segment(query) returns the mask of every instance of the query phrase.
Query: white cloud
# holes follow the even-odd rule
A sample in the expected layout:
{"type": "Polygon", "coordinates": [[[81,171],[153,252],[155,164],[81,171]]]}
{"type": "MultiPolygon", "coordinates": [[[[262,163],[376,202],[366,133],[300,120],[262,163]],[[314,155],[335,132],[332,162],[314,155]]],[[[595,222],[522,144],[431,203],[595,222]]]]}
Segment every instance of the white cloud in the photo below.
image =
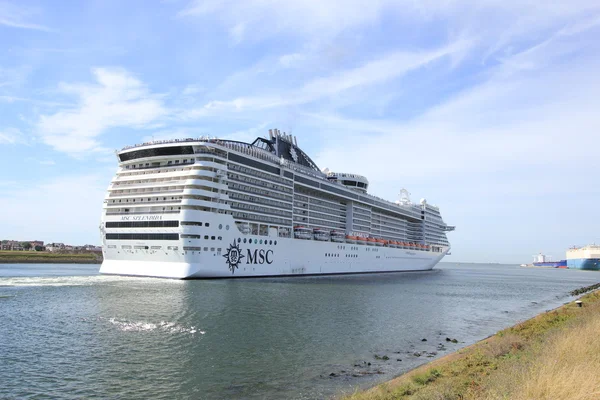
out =
{"type": "Polygon", "coordinates": [[[296,66],[300,64],[306,60],[307,56],[306,54],[302,53],[289,53],[291,54],[286,54],[279,57],[278,60],[279,65],[285,68],[291,68],[296,66]]]}
{"type": "Polygon", "coordinates": [[[27,29],[45,31],[51,31],[51,29],[43,25],[30,22],[29,19],[34,15],[39,13],[39,11],[33,8],[28,8],[9,3],[4,1],[0,1],[0,24],[9,27],[23,29],[27,29]]]}
{"type": "Polygon", "coordinates": [[[231,0],[194,0],[183,10],[179,13],[179,17],[191,17],[196,16],[203,17],[216,15],[227,28],[233,40],[237,42],[244,40],[250,33],[254,37],[263,37],[276,35],[282,32],[313,36],[317,35],[322,38],[332,37],[346,29],[376,22],[387,5],[394,5],[394,0],[372,0],[367,3],[362,0],[331,0],[327,1],[313,0],[290,0],[283,2],[275,0],[249,0],[245,1],[231,0]]]}
{"type": "Polygon", "coordinates": [[[15,128],[5,128],[4,130],[0,130],[0,145],[3,144],[14,144],[22,142],[23,138],[21,131],[15,128]]]}
{"type": "Polygon", "coordinates": [[[384,14],[389,20],[408,28],[423,29],[423,24],[431,23],[458,37],[466,33],[469,37],[478,39],[487,50],[484,59],[508,48],[512,43],[541,36],[549,29],[562,28],[575,18],[597,16],[600,6],[598,2],[583,0],[546,3],[534,1],[500,0],[485,0],[475,3],[465,0],[436,1],[432,0],[415,1],[411,0],[290,0],[286,1],[270,0],[192,0],[178,15],[182,17],[215,18],[226,27],[234,41],[255,40],[283,34],[306,37],[321,42],[330,40],[343,32],[371,26],[380,21],[384,14]]]}
{"type": "Polygon", "coordinates": [[[167,114],[161,97],[150,92],[142,82],[123,69],[96,68],[92,70],[97,83],[93,85],[76,85],[63,83],[60,87],[60,92],[78,97],[77,106],[61,110],[51,115],[42,115],[37,125],[37,130],[44,142],[57,150],[76,155],[88,151],[93,151],[101,149],[98,137],[111,128],[124,127],[139,129],[155,126],[157,120],[167,114]]]}
{"type": "Polygon", "coordinates": [[[326,77],[313,79],[297,89],[285,90],[285,94],[253,97],[241,97],[228,101],[214,100],[207,103],[202,108],[185,112],[184,116],[188,118],[197,118],[223,112],[257,110],[310,103],[325,98],[336,95],[351,89],[381,84],[400,77],[411,71],[418,69],[468,47],[470,43],[463,41],[459,41],[436,50],[419,52],[394,52],[377,59],[369,61],[358,67],[341,71],[326,77]]]}

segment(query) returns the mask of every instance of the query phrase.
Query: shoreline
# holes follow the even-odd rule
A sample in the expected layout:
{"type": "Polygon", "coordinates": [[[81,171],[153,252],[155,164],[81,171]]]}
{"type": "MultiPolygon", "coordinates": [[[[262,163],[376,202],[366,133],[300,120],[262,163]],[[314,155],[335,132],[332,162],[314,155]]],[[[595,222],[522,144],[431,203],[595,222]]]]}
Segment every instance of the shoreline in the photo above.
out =
{"type": "MultiPolygon", "coordinates": [[[[596,284],[570,292],[581,294],[591,292],[569,302],[505,329],[477,342],[422,365],[367,389],[358,389],[352,394],[339,395],[334,398],[348,400],[435,399],[514,399],[541,398],[566,399],[577,398],[586,399],[593,394],[600,395],[600,380],[596,378],[596,372],[600,365],[600,355],[593,362],[589,362],[593,377],[584,374],[575,377],[568,375],[569,382],[563,382],[560,377],[549,383],[550,378],[536,375],[536,371],[547,366],[542,362],[550,353],[549,363],[563,364],[562,353],[552,347],[555,342],[566,341],[574,346],[581,345],[584,339],[576,340],[580,329],[596,324],[593,333],[600,327],[600,290],[596,284]],[[579,385],[584,397],[573,395],[573,385],[579,385]],[[546,389],[534,386],[539,381],[539,386],[551,386],[553,381],[563,386],[546,389]],[[584,395],[590,389],[589,396],[584,395]]],[[[587,342],[582,351],[587,354],[593,345],[587,342]]],[[[572,370],[577,370],[580,365],[571,363],[572,370]]],[[[587,358],[578,362],[588,364],[587,358]]],[[[564,360],[564,364],[568,365],[570,360],[564,360]]]]}
{"type": "Polygon", "coordinates": [[[60,253],[56,253],[40,251],[0,251],[0,264],[101,264],[103,260],[103,256],[99,253],[85,252],[70,253],[66,252],[60,253]]]}
{"type": "Polygon", "coordinates": [[[19,260],[12,259],[0,258],[0,265],[17,264],[102,264],[102,260],[83,259],[71,258],[65,257],[67,258],[41,259],[17,259],[19,260]]]}

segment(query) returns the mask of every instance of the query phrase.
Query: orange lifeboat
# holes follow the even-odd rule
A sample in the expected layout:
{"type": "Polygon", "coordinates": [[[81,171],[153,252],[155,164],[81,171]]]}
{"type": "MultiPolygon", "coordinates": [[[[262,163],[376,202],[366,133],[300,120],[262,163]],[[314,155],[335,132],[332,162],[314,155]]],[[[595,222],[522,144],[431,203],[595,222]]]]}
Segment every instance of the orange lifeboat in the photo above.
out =
{"type": "Polygon", "coordinates": [[[367,239],[366,238],[361,236],[358,236],[356,237],[359,244],[365,244],[367,243],[367,239]]]}
{"type": "Polygon", "coordinates": [[[373,238],[370,237],[366,239],[367,243],[367,245],[374,245],[376,244],[376,240],[377,239],[373,238]]]}
{"type": "Polygon", "coordinates": [[[348,235],[346,235],[345,238],[346,242],[351,243],[356,243],[358,239],[356,236],[348,235]]]}

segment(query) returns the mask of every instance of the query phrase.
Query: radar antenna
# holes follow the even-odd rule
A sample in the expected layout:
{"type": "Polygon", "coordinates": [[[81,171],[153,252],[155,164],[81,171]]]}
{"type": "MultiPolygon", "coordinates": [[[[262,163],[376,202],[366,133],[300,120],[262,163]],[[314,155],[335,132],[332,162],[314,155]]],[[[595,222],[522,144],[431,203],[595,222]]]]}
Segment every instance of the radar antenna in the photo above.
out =
{"type": "Polygon", "coordinates": [[[407,189],[403,188],[402,188],[399,194],[400,199],[399,200],[400,203],[404,204],[411,203],[410,198],[410,194],[407,189]]]}

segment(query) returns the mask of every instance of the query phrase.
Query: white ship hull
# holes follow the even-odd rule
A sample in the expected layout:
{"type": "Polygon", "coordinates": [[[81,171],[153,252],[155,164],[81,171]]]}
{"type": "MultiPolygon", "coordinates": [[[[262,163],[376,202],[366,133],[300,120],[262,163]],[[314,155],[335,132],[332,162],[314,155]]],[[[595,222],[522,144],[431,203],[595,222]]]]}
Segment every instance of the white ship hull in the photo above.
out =
{"type": "MultiPolygon", "coordinates": [[[[188,211],[186,218],[209,220],[211,228],[195,227],[186,227],[184,232],[198,234],[203,237],[206,232],[210,239],[183,239],[176,241],[111,241],[111,246],[104,245],[104,260],[99,273],[106,274],[184,279],[201,278],[223,278],[306,275],[349,274],[431,270],[443,257],[450,248],[444,248],[443,252],[435,252],[374,246],[363,244],[340,243],[254,235],[244,235],[236,229],[231,216],[194,212],[195,218],[188,211]],[[215,232],[215,228],[220,225],[224,228],[215,232]],[[201,250],[183,250],[192,247],[201,250]]],[[[176,232],[180,229],[164,229],[156,230],[162,233],[176,232]]]]}

